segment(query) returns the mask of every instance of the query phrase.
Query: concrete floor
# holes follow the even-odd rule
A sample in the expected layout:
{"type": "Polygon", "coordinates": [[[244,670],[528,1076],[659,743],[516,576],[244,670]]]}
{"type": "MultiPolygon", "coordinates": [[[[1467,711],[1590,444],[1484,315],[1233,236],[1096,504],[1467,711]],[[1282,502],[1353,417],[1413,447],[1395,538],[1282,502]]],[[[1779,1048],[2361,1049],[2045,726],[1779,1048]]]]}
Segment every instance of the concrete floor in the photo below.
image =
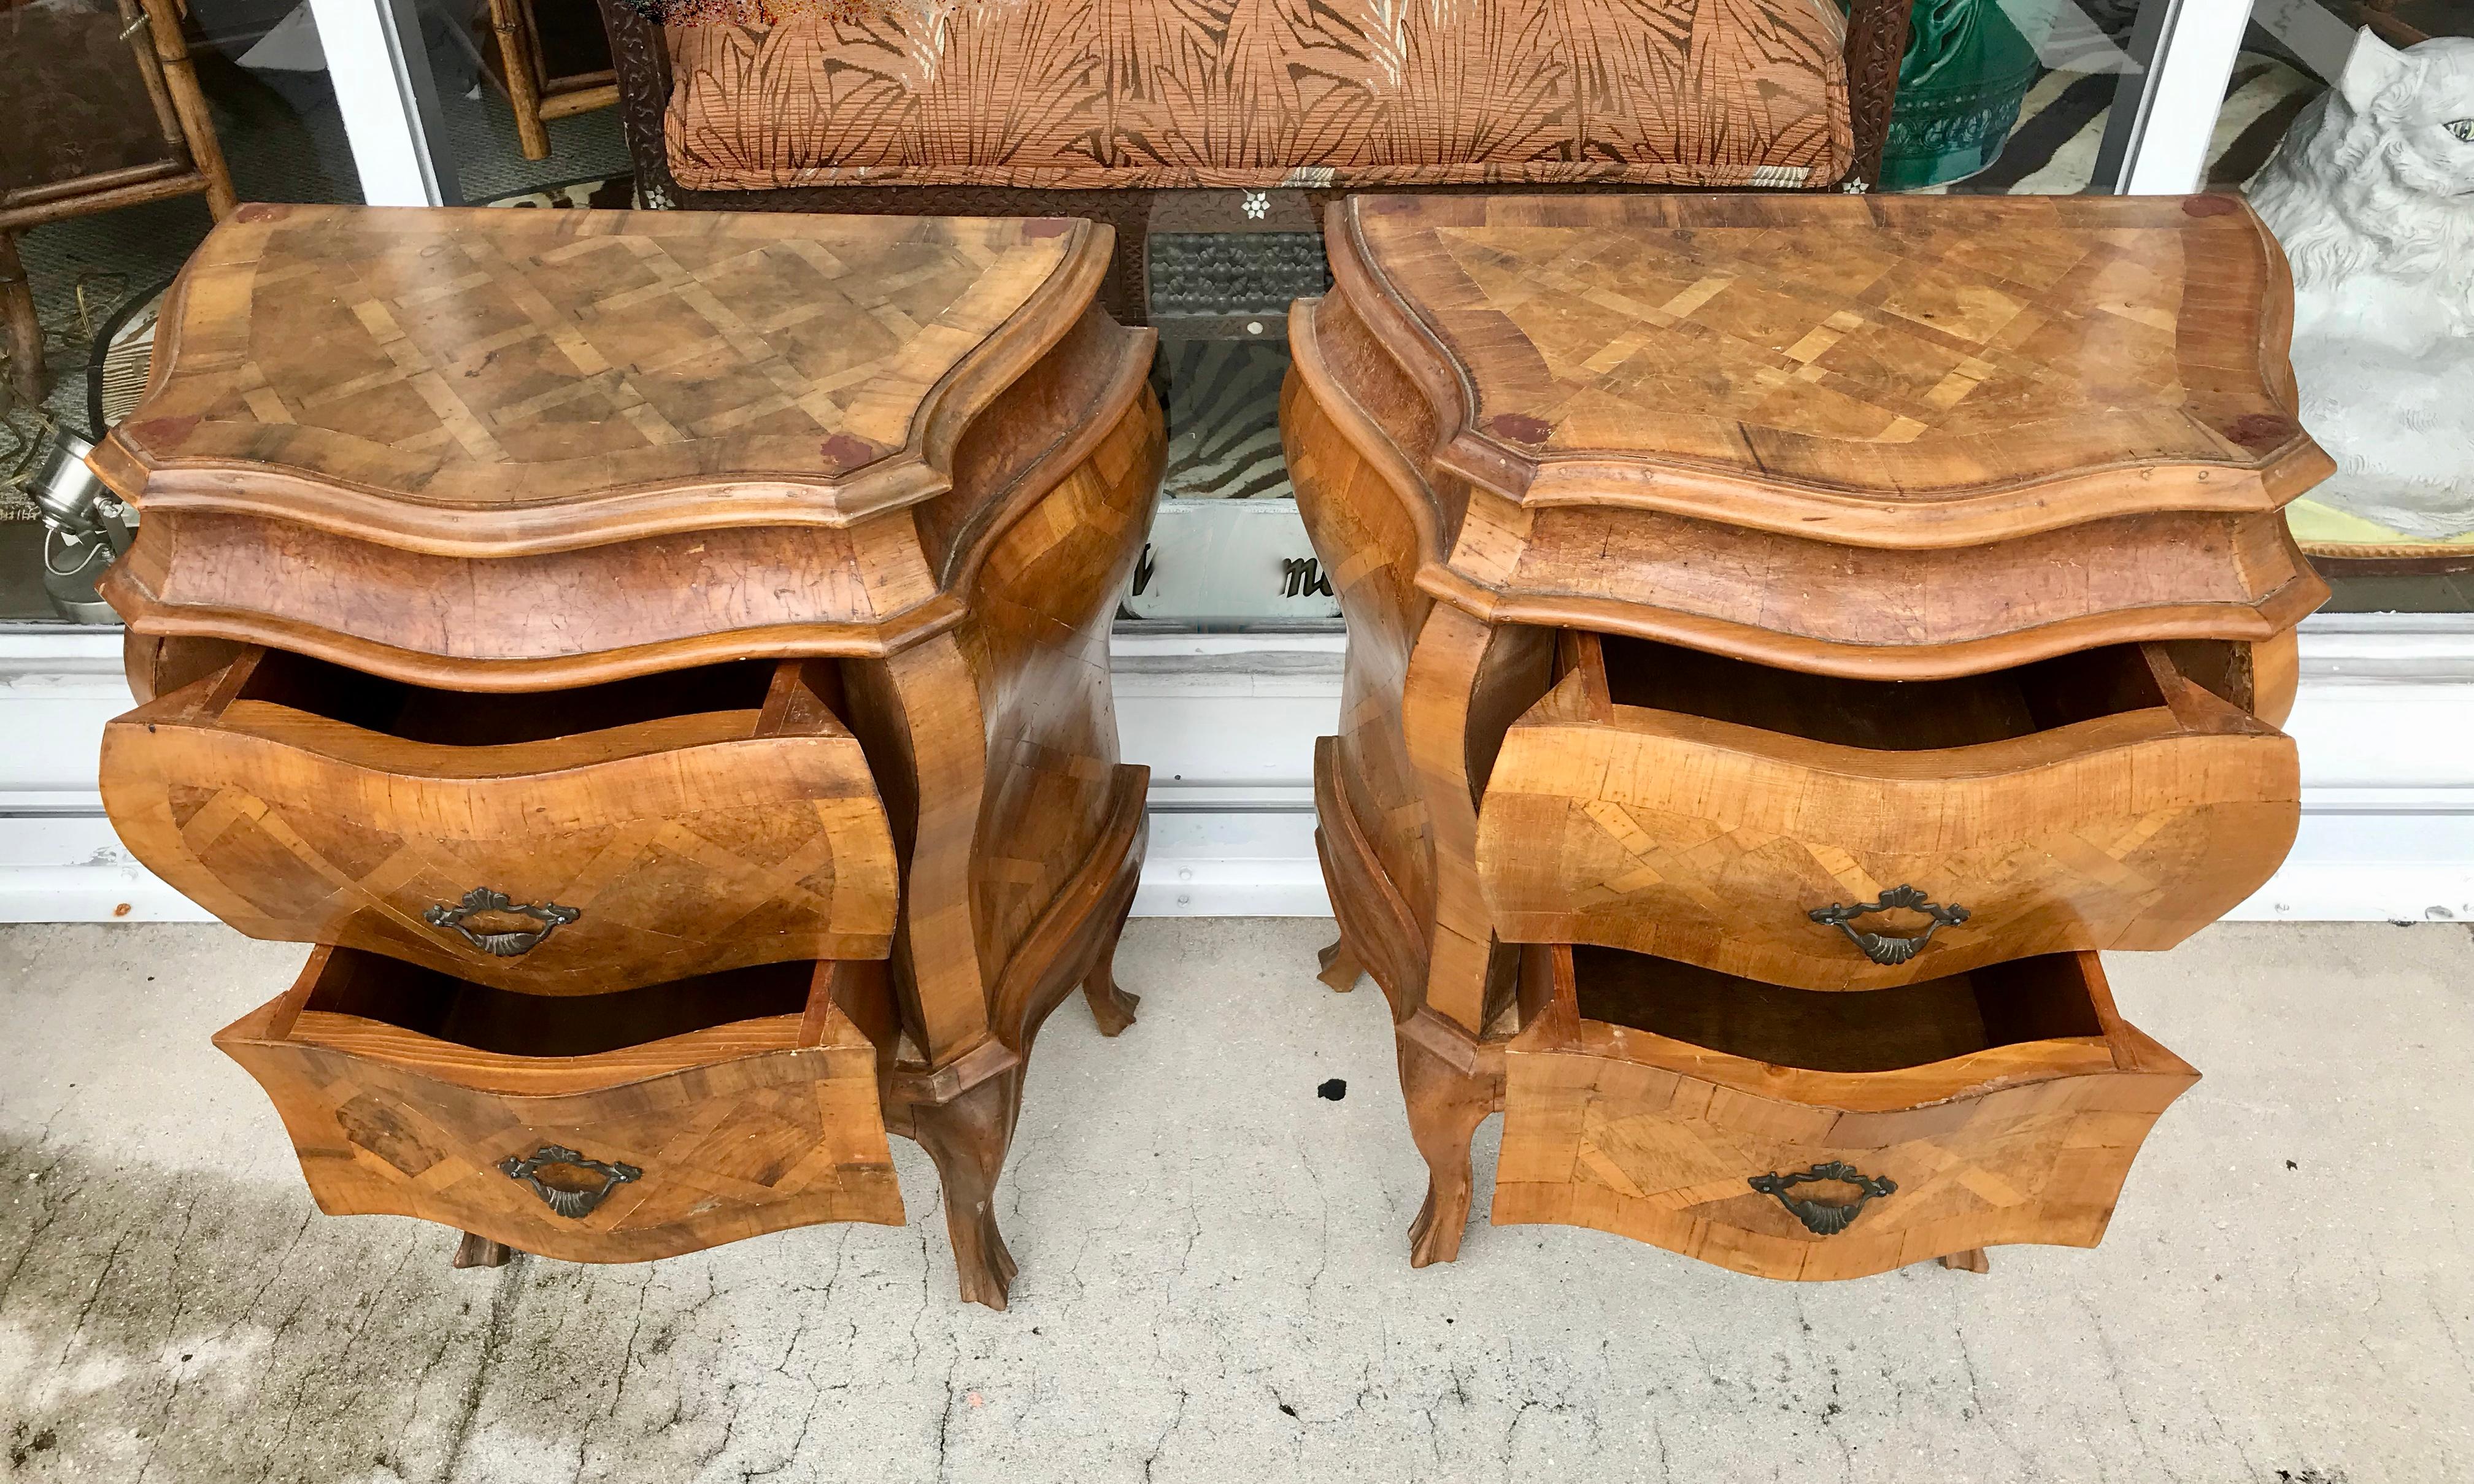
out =
{"type": "MultiPolygon", "coordinates": [[[[2159,1123],[2100,1250],[1996,1249],[1989,1277],[1924,1266],[1855,1283],[1798,1287],[1738,1277],[1593,1231],[1476,1226],[1457,1265],[1411,1272],[1403,1239],[1424,1180],[1402,1120],[1380,996],[1328,994],[1311,977],[1325,922],[1137,921],[1119,961],[1144,1019],[1111,1043],[1070,1003],[1041,1043],[1002,1200],[1021,1271],[1009,1314],[958,1304],[931,1166],[910,1143],[894,1141],[911,1225],[807,1229],[641,1267],[596,1268],[521,1258],[500,1271],[451,1271],[451,1233],[405,1220],[317,1216],[266,1103],[206,1036],[281,987],[303,953],[206,927],[15,928],[0,942],[0,1478],[190,1481],[900,1480],[1739,1479],[2386,1481],[2474,1478],[2474,940],[2462,926],[2218,927],[2175,953],[2108,960],[2123,1010],[2209,1075],[2159,1123]]],[[[1480,1203],[1492,1179],[1493,1127],[1479,1135],[1480,1203]]]]}

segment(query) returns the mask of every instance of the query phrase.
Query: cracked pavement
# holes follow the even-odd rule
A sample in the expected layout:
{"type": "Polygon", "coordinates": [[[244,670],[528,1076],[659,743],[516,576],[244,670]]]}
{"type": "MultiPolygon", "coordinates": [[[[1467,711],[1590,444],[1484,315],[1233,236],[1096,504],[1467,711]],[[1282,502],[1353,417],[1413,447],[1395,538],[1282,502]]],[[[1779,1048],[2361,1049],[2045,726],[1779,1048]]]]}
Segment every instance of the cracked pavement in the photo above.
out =
{"type": "Polygon", "coordinates": [[[1120,1040],[1103,1040],[1076,998],[1045,1029],[999,1204],[1021,1272],[1006,1315],[958,1302],[933,1168],[913,1144],[893,1141],[910,1226],[809,1228],[647,1265],[601,1267],[520,1258],[501,1270],[451,1270],[454,1233],[407,1220],[317,1215],[265,1098],[206,1036],[287,984],[304,950],[202,926],[0,928],[0,1479],[377,1484],[381,1481],[1229,1480],[1935,1480],[2442,1481],[2474,1477],[2474,937],[2461,925],[2217,926],[2173,954],[2107,956],[2123,1011],[2207,1074],[2158,1124],[2099,1250],[1996,1249],[1989,1277],[1922,1266],[1847,1284],[1787,1285],[1740,1277],[1590,1230],[1484,1225],[1499,1119],[1479,1131],[1477,1217],[1458,1263],[1412,1272],[1404,1233],[1423,1195],[1377,990],[1334,996],[1313,979],[1326,920],[1136,920],[1117,960],[1142,1017],[1120,1040]]]}

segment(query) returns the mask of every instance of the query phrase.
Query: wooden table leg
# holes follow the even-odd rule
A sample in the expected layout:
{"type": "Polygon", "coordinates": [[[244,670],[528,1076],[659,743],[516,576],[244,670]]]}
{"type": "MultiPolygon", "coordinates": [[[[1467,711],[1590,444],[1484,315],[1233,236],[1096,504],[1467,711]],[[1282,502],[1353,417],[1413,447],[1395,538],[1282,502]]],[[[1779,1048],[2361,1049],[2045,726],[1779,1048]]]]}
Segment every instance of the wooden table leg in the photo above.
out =
{"type": "Polygon", "coordinates": [[[42,331],[32,292],[13,233],[0,232],[0,328],[5,328],[11,381],[19,398],[29,402],[39,401],[46,388],[42,331]]]}
{"type": "Polygon", "coordinates": [[[1118,986],[1113,978],[1113,958],[1134,901],[1130,890],[1101,945],[1093,966],[1081,986],[1096,1023],[1104,1036],[1114,1037],[1135,1023],[1140,996],[1118,986]]]}
{"type": "Polygon", "coordinates": [[[1966,1250],[1947,1254],[1938,1259],[1942,1266],[1948,1269],[1984,1275],[1989,1272],[1989,1262],[1983,1248],[1966,1250]]]}
{"type": "Polygon", "coordinates": [[[452,1259],[452,1266],[457,1269],[495,1268],[505,1265],[514,1254],[514,1250],[508,1246],[468,1231],[463,1233],[452,1259]]]}
{"type": "Polygon", "coordinates": [[[994,1194],[1020,1109],[1024,1066],[1018,1058],[990,1042],[996,1066],[938,1102],[912,1101],[907,1110],[910,1136],[927,1151],[938,1169],[961,1299],[1002,1311],[1007,1307],[1010,1282],[1018,1270],[994,1218],[994,1194]]]}
{"type": "Polygon", "coordinates": [[[1486,1049],[1443,1016],[1423,1010],[1395,1029],[1401,1083],[1413,1137],[1431,1171],[1427,1197],[1410,1230],[1412,1267],[1455,1260],[1468,1218],[1472,1190],[1470,1141],[1479,1124],[1502,1104],[1502,1063],[1499,1046],[1489,1058],[1486,1049]]]}
{"type": "Polygon", "coordinates": [[[1320,981],[1337,992],[1351,992],[1365,971],[1362,961],[1344,937],[1319,951],[1320,981]]]}

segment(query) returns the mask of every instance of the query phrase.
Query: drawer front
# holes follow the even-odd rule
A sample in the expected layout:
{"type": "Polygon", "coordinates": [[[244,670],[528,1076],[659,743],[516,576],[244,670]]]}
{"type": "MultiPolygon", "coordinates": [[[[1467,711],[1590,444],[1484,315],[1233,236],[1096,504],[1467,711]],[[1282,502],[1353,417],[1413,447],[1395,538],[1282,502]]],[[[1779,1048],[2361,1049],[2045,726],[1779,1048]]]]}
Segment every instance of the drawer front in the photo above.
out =
{"type": "Polygon", "coordinates": [[[1959,1092],[1946,1100],[1859,1110],[1810,1101],[1828,1087],[1871,1100],[1908,1074],[1789,1074],[1678,1050],[1675,1043],[1585,1022],[1577,1045],[1550,1050],[1515,1040],[1507,1055],[1506,1123],[1492,1219],[1498,1224],[1559,1223],[1610,1231],[1754,1276],[1808,1280],[1857,1277],[1968,1249],[2017,1242],[2093,1247],[2102,1236],[2128,1167],[2155,1119],[2197,1074],[2135,1031],[2119,1032],[2138,1048],[2134,1065],[2091,1067],[2087,1048],[2057,1042],[2050,1067],[2009,1069],[2026,1081],[1959,1092]],[[1854,1178],[1795,1181],[1817,1172],[1854,1178]]]}
{"type": "Polygon", "coordinates": [[[1899,752],[1835,745],[1674,713],[1582,704],[1566,682],[1508,731],[1482,802],[1477,862],[1497,935],[1509,941],[1602,943],[1796,987],[1862,989],[1905,984],[2029,955],[2085,949],[2170,948],[2256,891],[2284,858],[2298,827],[2298,767],[2292,740],[2215,703],[2242,723],[2211,731],[2156,707],[1993,743],[1899,752]]]}
{"type": "Polygon", "coordinates": [[[533,1096],[506,1089],[525,1080],[516,1058],[479,1054],[343,1017],[303,1014],[284,1032],[278,1001],[220,1033],[215,1042],[257,1080],[279,1109],[319,1207],[329,1214],[393,1214],[434,1221],[553,1259],[628,1262],[668,1256],[790,1227],[844,1220],[897,1225],[905,1219],[879,1102],[874,1051],[836,1010],[819,1044],[798,1047],[799,1017],[749,1022],[601,1058],[557,1058],[559,1090],[533,1096]],[[711,1059],[644,1075],[646,1058],[693,1061],[700,1042],[711,1059]],[[606,1062],[606,1084],[594,1086],[594,1062],[606,1062]]]}
{"type": "Polygon", "coordinates": [[[890,832],[858,742],[847,735],[740,737],[581,764],[549,751],[573,740],[481,749],[497,756],[469,777],[443,772],[448,749],[402,749],[394,763],[198,721],[148,717],[172,696],[110,724],[102,754],[102,791],[115,827],[137,859],[191,898],[251,937],[360,946],[497,987],[552,994],[593,993],[746,964],[799,959],[881,958],[886,954],[899,898],[890,832]]]}

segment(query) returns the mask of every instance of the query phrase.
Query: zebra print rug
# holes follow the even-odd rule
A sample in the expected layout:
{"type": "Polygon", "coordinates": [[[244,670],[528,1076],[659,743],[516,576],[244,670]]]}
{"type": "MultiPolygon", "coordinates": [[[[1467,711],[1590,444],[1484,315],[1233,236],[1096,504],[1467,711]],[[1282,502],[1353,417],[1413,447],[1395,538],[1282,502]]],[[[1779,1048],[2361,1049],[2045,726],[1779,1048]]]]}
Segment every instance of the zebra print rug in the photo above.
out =
{"type": "Polygon", "coordinates": [[[1290,359],[1283,343],[1163,339],[1159,367],[1166,383],[1165,408],[1169,437],[1163,496],[1172,499],[1290,498],[1277,424],[1278,392],[1290,359]]]}
{"type": "MultiPolygon", "coordinates": [[[[2088,189],[2119,79],[2118,70],[2075,71],[2049,70],[2029,90],[2014,132],[1995,164],[1977,175],[1939,189],[1966,194],[2076,194],[2088,189]]],[[[2323,89],[2324,85],[2278,58],[2246,51],[2239,56],[2211,144],[2206,181],[2211,189],[2235,188],[2259,169],[2301,109],[2323,89]]]]}

